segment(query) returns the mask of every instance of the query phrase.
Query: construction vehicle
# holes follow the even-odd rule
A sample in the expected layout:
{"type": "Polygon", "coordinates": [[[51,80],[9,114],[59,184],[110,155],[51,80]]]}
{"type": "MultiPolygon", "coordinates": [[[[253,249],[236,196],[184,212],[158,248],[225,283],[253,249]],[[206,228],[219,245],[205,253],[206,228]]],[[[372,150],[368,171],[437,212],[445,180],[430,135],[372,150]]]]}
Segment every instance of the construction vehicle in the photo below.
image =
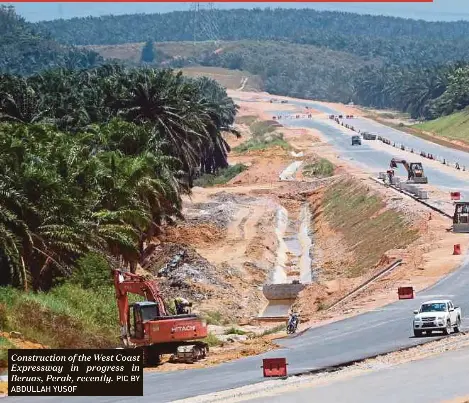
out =
{"type": "Polygon", "coordinates": [[[209,349],[207,343],[199,341],[207,336],[207,323],[195,314],[170,315],[167,309],[156,280],[148,280],[136,274],[115,270],[114,279],[121,331],[121,338],[125,348],[139,348],[143,350],[145,365],[155,365],[159,363],[162,354],[172,354],[173,358],[179,361],[191,363],[205,357],[209,349]],[[128,293],[137,294],[145,297],[145,301],[129,304],[128,293]]]}
{"type": "Polygon", "coordinates": [[[361,133],[364,140],[376,140],[377,137],[376,134],[373,134],[365,131],[361,133]]]}
{"type": "Polygon", "coordinates": [[[361,145],[361,140],[360,136],[355,135],[353,136],[352,137],[352,141],[351,139],[352,145],[352,146],[355,145],[361,145]]]}
{"type": "Polygon", "coordinates": [[[428,183],[428,179],[424,174],[422,163],[419,162],[407,163],[407,161],[402,159],[392,158],[390,165],[391,168],[397,168],[397,164],[402,164],[408,172],[408,182],[415,183],[420,183],[424,184],[428,183]]]}
{"type": "Polygon", "coordinates": [[[469,202],[459,201],[454,203],[455,207],[453,218],[453,232],[458,233],[469,233],[469,202]]]}

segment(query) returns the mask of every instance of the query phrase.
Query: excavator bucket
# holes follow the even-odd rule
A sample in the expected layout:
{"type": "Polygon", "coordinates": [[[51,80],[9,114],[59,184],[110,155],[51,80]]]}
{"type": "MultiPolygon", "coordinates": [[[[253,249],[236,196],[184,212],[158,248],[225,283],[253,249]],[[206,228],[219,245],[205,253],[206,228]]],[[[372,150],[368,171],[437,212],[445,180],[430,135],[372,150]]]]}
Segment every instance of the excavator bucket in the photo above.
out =
{"type": "Polygon", "coordinates": [[[397,168],[397,165],[395,161],[393,160],[391,160],[390,167],[393,168],[397,168]]]}

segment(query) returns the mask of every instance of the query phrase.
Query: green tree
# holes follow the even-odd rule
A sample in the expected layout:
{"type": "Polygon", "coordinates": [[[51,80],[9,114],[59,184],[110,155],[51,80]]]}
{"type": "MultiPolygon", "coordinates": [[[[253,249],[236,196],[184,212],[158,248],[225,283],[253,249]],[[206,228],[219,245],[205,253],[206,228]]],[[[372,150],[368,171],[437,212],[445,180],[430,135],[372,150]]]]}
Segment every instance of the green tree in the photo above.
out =
{"type": "Polygon", "coordinates": [[[155,43],[151,40],[147,40],[145,44],[142,49],[141,58],[141,62],[146,63],[153,63],[155,59],[154,44],[155,43]]]}

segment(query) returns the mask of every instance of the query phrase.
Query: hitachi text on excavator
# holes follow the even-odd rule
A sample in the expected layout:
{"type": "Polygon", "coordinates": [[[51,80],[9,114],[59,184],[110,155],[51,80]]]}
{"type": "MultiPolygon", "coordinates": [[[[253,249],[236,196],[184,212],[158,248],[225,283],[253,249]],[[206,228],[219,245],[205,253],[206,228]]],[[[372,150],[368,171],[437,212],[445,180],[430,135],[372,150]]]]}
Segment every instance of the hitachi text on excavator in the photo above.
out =
{"type": "Polygon", "coordinates": [[[205,357],[209,349],[208,344],[200,340],[207,336],[207,323],[195,314],[169,315],[156,280],[148,280],[136,274],[115,270],[114,279],[121,331],[121,338],[125,348],[142,348],[144,353],[144,360],[146,365],[155,365],[159,363],[162,354],[172,354],[175,359],[184,362],[193,362],[205,357]],[[145,297],[146,301],[129,304],[128,293],[138,294],[145,297]]]}

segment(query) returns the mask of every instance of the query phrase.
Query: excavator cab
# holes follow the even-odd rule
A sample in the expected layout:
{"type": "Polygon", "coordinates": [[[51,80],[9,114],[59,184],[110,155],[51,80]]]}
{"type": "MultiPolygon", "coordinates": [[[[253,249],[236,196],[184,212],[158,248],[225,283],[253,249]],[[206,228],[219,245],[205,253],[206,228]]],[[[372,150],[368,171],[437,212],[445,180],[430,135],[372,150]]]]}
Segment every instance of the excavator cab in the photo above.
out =
{"type": "Polygon", "coordinates": [[[129,331],[132,338],[139,339],[144,339],[144,323],[148,321],[155,320],[159,315],[159,310],[158,306],[155,302],[149,301],[143,301],[141,302],[137,302],[129,306],[128,325],[129,331]],[[133,320],[131,320],[131,316],[133,316],[133,320]],[[131,325],[133,321],[133,329],[131,325]]]}
{"type": "Polygon", "coordinates": [[[455,202],[455,209],[453,217],[453,232],[458,233],[469,233],[469,202],[464,202],[455,202]]]}
{"type": "Polygon", "coordinates": [[[412,163],[410,164],[410,168],[412,172],[414,177],[416,177],[421,178],[423,175],[423,168],[422,164],[418,162],[419,163],[412,163]]]}
{"type": "Polygon", "coordinates": [[[390,163],[390,167],[394,169],[397,168],[397,164],[402,164],[406,170],[408,174],[408,183],[420,183],[424,184],[428,183],[428,179],[424,174],[423,166],[422,163],[418,162],[407,163],[407,161],[402,159],[393,158],[390,163]]]}

